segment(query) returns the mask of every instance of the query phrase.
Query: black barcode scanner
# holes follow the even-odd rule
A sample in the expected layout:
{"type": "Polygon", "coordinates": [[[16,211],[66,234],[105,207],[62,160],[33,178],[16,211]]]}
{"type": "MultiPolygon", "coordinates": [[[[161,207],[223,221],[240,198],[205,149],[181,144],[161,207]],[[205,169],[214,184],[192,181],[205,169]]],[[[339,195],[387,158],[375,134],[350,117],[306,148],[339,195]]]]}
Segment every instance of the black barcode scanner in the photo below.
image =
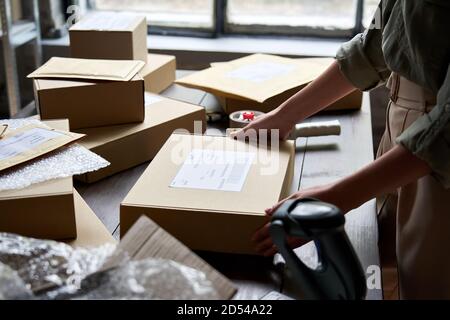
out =
{"type": "Polygon", "coordinates": [[[345,217],[337,207],[314,199],[302,199],[298,200],[288,200],[274,213],[270,227],[270,233],[274,243],[285,260],[294,280],[300,288],[304,298],[311,300],[357,300],[364,299],[366,292],[366,280],[361,264],[344,229],[345,217]],[[298,237],[314,241],[317,250],[319,261],[318,267],[314,270],[305,265],[288,245],[286,240],[288,236],[298,237]]]}

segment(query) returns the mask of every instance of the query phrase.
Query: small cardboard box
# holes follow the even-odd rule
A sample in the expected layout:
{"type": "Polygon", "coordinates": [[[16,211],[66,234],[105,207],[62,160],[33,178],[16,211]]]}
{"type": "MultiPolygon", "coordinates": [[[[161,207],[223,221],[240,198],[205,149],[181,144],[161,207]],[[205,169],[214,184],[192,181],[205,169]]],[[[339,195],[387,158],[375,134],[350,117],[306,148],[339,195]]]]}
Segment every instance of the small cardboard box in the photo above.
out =
{"type": "Polygon", "coordinates": [[[155,95],[146,93],[146,116],[144,122],[137,124],[105,127],[84,129],[78,131],[87,135],[79,143],[109,161],[111,165],[98,171],[85,174],[77,177],[77,179],[87,183],[92,183],[106,177],[141,164],[154,158],[169,136],[177,129],[183,129],[192,133],[194,132],[195,122],[197,122],[197,127],[206,128],[205,119],[206,118],[204,108],[155,95]]]}
{"type": "Polygon", "coordinates": [[[76,58],[99,59],[126,60],[139,60],[147,62],[147,56],[148,52],[147,45],[147,22],[145,16],[138,16],[126,13],[110,12],[97,12],[91,14],[70,28],[70,43],[71,55],[76,58]]]}
{"type": "MultiPolygon", "coordinates": [[[[266,112],[271,111],[307,85],[321,74],[333,63],[334,59],[324,58],[293,59],[263,54],[256,54],[225,63],[213,63],[212,67],[177,80],[176,83],[189,87],[204,90],[216,95],[227,113],[248,109],[266,112]]],[[[330,106],[327,110],[348,109],[357,109],[361,108],[362,92],[355,92],[330,106]]]]}
{"type": "Polygon", "coordinates": [[[92,210],[78,193],[77,191],[74,191],[74,196],[75,210],[77,225],[77,239],[66,242],[73,247],[81,247],[85,248],[94,247],[98,247],[107,244],[116,244],[117,242],[92,210]]]}
{"type": "Polygon", "coordinates": [[[200,271],[204,273],[206,277],[212,284],[218,295],[218,298],[223,300],[232,298],[237,291],[233,284],[229,280],[168,233],[159,226],[149,219],[141,216],[132,227],[120,243],[116,252],[106,264],[103,269],[107,269],[119,265],[126,259],[141,260],[149,258],[154,258],[171,260],[200,271]]]}
{"type": "MultiPolygon", "coordinates": [[[[14,233],[29,237],[45,239],[60,240],[76,238],[77,233],[74,204],[74,194],[72,178],[63,178],[32,185],[24,189],[16,190],[0,191],[0,232],[5,232],[14,233]]],[[[68,122],[65,120],[44,122],[48,125],[59,130],[68,130],[68,122]]]]}
{"type": "MultiPolygon", "coordinates": [[[[89,60],[90,64],[84,60],[85,73],[80,69],[75,73],[68,72],[60,75],[59,78],[39,78],[46,77],[46,73],[36,72],[29,77],[34,77],[34,87],[36,104],[42,120],[67,118],[70,122],[70,130],[74,129],[140,122],[144,121],[144,81],[140,75],[136,74],[139,70],[139,65],[133,64],[125,65],[118,61],[89,60]],[[116,81],[92,79],[92,71],[102,66],[102,76],[120,79],[116,81]],[[127,77],[120,77],[116,75],[127,75],[127,77]],[[77,79],[70,78],[70,76],[77,77],[77,79]],[[85,79],[81,79],[84,75],[85,79]]],[[[73,64],[70,68],[66,66],[68,70],[72,70],[78,63],[77,59],[65,59],[57,62],[61,64],[73,64]]]]}
{"type": "Polygon", "coordinates": [[[142,214],[148,216],[163,228],[193,250],[200,250],[246,254],[255,254],[251,238],[255,231],[264,225],[269,220],[263,211],[288,195],[292,180],[294,164],[294,143],[290,141],[265,147],[232,139],[228,137],[217,137],[173,134],[158,154],[121,204],[120,219],[122,237],[142,214]],[[214,159],[212,165],[208,168],[209,159],[214,159]]]}
{"type": "Polygon", "coordinates": [[[145,84],[145,90],[148,92],[156,93],[156,94],[160,93],[166,89],[175,81],[176,77],[176,56],[157,54],[148,54],[148,62],[140,72],[140,74],[144,80],[145,84]]]}

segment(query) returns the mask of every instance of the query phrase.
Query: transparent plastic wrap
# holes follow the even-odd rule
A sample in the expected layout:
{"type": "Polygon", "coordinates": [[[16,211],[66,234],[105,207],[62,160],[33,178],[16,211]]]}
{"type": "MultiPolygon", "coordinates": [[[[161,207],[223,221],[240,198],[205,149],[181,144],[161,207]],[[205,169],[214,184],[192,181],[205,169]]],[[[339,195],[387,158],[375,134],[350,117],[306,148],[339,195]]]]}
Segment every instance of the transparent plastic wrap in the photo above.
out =
{"type": "Polygon", "coordinates": [[[5,299],[108,299],[218,299],[218,295],[211,282],[204,273],[173,261],[160,259],[149,259],[131,262],[126,254],[121,254],[123,260],[120,265],[103,271],[102,267],[115,250],[115,245],[105,245],[101,247],[89,249],[78,248],[74,249],[66,244],[51,241],[32,239],[10,234],[0,233],[0,267],[3,265],[6,271],[0,268],[0,298],[4,290],[15,294],[4,295],[5,299]],[[9,289],[3,289],[3,284],[9,289]]]}
{"type": "Polygon", "coordinates": [[[19,276],[16,271],[12,270],[12,269],[5,265],[0,263],[0,300],[8,300],[29,299],[32,297],[32,293],[27,287],[23,281],[19,276]]]}
{"type": "Polygon", "coordinates": [[[115,249],[115,245],[108,244],[97,248],[89,249],[78,248],[74,249],[67,244],[52,241],[32,239],[5,233],[0,233],[0,262],[8,266],[17,272],[20,277],[34,293],[45,292],[53,288],[64,286],[67,292],[76,291],[79,287],[82,279],[88,275],[98,270],[115,249]]]}
{"type": "Polygon", "coordinates": [[[204,273],[173,261],[158,259],[147,259],[138,261],[131,261],[116,268],[101,273],[95,274],[87,278],[82,282],[82,286],[76,299],[83,299],[96,300],[101,299],[116,300],[120,299],[135,300],[167,300],[218,299],[218,294],[204,273]]]}
{"type": "MultiPolygon", "coordinates": [[[[0,191],[7,190],[22,189],[34,184],[54,179],[68,177],[98,170],[108,166],[110,163],[101,157],[85,148],[77,144],[72,145],[59,149],[44,156],[36,160],[17,166],[12,169],[0,173],[0,191]]],[[[0,124],[8,124],[8,130],[13,129],[17,129],[27,125],[34,124],[45,125],[37,120],[30,120],[20,119],[18,120],[0,120],[0,124]]]]}

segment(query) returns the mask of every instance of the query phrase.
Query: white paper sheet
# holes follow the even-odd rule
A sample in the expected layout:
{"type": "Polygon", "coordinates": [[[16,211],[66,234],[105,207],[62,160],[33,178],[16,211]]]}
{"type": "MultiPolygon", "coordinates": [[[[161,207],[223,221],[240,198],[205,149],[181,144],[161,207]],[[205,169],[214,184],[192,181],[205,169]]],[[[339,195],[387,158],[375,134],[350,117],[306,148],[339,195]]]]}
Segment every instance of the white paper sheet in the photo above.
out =
{"type": "Polygon", "coordinates": [[[250,81],[258,83],[267,81],[279,76],[285,75],[291,72],[296,66],[277,63],[267,62],[259,62],[241,67],[230,72],[226,74],[227,77],[250,81]]]}
{"type": "Polygon", "coordinates": [[[160,97],[156,95],[146,92],[144,93],[145,101],[145,106],[149,106],[158,102],[162,101],[163,99],[160,97]]]}
{"type": "Polygon", "coordinates": [[[24,132],[8,138],[0,140],[0,160],[3,160],[14,157],[26,151],[31,150],[48,141],[64,135],[61,133],[50,130],[47,130],[43,128],[34,128],[24,132]]]}
{"type": "Polygon", "coordinates": [[[75,30],[83,29],[86,30],[94,30],[115,31],[128,30],[135,20],[136,16],[135,15],[120,13],[106,12],[100,13],[101,12],[90,15],[76,24],[73,28],[75,30]]]}
{"type": "Polygon", "coordinates": [[[249,171],[255,155],[255,153],[214,150],[202,150],[196,149],[191,151],[178,173],[172,182],[170,186],[176,188],[185,188],[224,191],[240,192],[244,185],[249,171]]]}

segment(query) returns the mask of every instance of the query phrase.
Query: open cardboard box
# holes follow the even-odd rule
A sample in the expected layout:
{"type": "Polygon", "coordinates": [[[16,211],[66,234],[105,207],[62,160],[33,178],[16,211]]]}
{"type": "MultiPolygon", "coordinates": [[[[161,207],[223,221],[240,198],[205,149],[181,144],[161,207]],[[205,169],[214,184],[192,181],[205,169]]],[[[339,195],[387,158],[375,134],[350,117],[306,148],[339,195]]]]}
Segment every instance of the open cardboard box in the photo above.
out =
{"type": "MultiPolygon", "coordinates": [[[[333,63],[334,59],[328,58],[311,58],[293,59],[263,54],[256,54],[228,62],[212,64],[211,68],[189,75],[181,79],[175,80],[178,84],[212,93],[217,96],[226,113],[244,110],[254,110],[264,112],[269,112],[277,107],[303,88],[320,75],[333,63]]],[[[356,91],[329,106],[326,110],[338,110],[361,109],[362,95],[361,91],[356,91]]]]}
{"type": "Polygon", "coordinates": [[[35,101],[42,120],[46,120],[67,118],[70,122],[70,129],[75,129],[140,122],[144,121],[144,81],[138,73],[143,66],[143,62],[104,60],[93,60],[54,58],[28,77],[34,78],[35,101]],[[64,67],[63,71],[57,70],[64,67]]]}
{"type": "Polygon", "coordinates": [[[146,93],[145,119],[143,123],[124,125],[84,129],[76,131],[87,135],[78,143],[109,161],[112,165],[97,171],[88,173],[75,177],[79,180],[86,183],[92,183],[119,172],[133,167],[153,159],[167,139],[175,130],[182,129],[192,133],[196,127],[203,131],[206,127],[205,119],[206,119],[204,108],[186,103],[173,100],[160,96],[146,93]]]}
{"type": "Polygon", "coordinates": [[[219,299],[223,300],[232,298],[237,291],[234,285],[224,276],[212,267],[183,244],[151,220],[146,217],[138,217],[129,230],[126,236],[123,237],[115,253],[104,266],[104,270],[120,264],[126,258],[130,258],[133,260],[140,260],[150,258],[155,258],[171,260],[203,272],[210,281],[218,294],[219,299]]]}
{"type": "MultiPolygon", "coordinates": [[[[72,177],[58,179],[52,180],[32,185],[24,189],[16,190],[0,191],[0,232],[14,233],[29,237],[56,240],[71,239],[76,238],[77,234],[74,203],[74,192],[73,188],[72,177]]],[[[53,128],[60,130],[68,130],[69,125],[67,120],[43,122],[53,128]]]]}
{"type": "Polygon", "coordinates": [[[228,137],[216,137],[173,134],[166,143],[121,204],[120,219],[122,236],[126,235],[130,228],[141,215],[146,215],[191,249],[231,253],[256,254],[251,239],[254,232],[269,220],[263,211],[288,195],[293,175],[295,146],[292,141],[281,142],[279,146],[263,146],[234,140],[228,137]],[[233,163],[223,162],[216,166],[214,161],[208,168],[208,158],[220,155],[238,159],[233,163]],[[189,163],[196,153],[205,156],[204,161],[189,163]],[[192,168],[187,164],[196,165],[192,168]]]}
{"type": "Polygon", "coordinates": [[[147,45],[147,22],[145,16],[132,15],[128,13],[110,12],[96,12],[90,14],[79,22],[72,26],[69,31],[70,37],[70,42],[71,56],[75,58],[98,59],[127,60],[139,60],[147,62],[147,56],[148,52],[147,45]]]}

